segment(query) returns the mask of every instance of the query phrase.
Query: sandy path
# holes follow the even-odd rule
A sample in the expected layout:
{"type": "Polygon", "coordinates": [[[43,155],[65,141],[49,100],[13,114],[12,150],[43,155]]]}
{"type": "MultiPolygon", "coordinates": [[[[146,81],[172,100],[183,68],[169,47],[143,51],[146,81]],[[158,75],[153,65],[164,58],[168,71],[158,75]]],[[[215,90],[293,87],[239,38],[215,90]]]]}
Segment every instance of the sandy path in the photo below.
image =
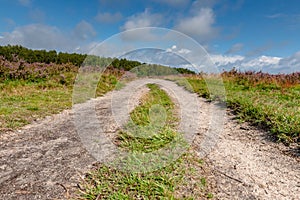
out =
{"type": "MultiPolygon", "coordinates": [[[[259,130],[245,123],[239,123],[235,120],[235,116],[227,112],[224,123],[223,131],[214,149],[205,157],[206,165],[211,169],[211,174],[207,179],[213,181],[215,185],[214,193],[216,199],[285,199],[293,200],[300,199],[300,176],[299,151],[299,146],[287,147],[282,144],[275,143],[269,135],[265,131],[259,130]]],[[[213,105],[203,104],[202,109],[204,110],[213,105]]],[[[199,143],[200,137],[196,139],[195,144],[199,143]]]]}
{"type": "MultiPolygon", "coordinates": [[[[95,159],[91,156],[83,146],[76,132],[72,111],[65,111],[60,114],[52,116],[25,127],[18,131],[0,134],[0,199],[65,199],[75,189],[82,173],[90,168],[95,159]]],[[[299,161],[299,157],[293,157],[283,152],[287,149],[281,145],[268,141],[265,137],[266,133],[256,130],[246,124],[241,125],[234,121],[232,115],[228,115],[224,118],[224,127],[217,143],[205,159],[208,166],[211,170],[208,180],[215,183],[215,188],[213,192],[218,199],[297,199],[300,193],[299,161]]],[[[96,105],[96,111],[99,122],[102,126],[104,132],[108,135],[116,131],[118,127],[111,115],[112,111],[111,106],[112,93],[91,101],[96,105]]],[[[207,123],[213,124],[211,120],[211,114],[220,112],[218,107],[199,98],[200,110],[193,109],[193,103],[190,103],[191,113],[200,113],[195,118],[201,118],[196,138],[194,144],[197,146],[201,145],[208,129],[207,123]]],[[[176,91],[180,91],[176,85],[167,81],[165,88],[176,91]]],[[[133,108],[138,102],[138,98],[133,98],[129,110],[133,108]]],[[[186,97],[184,101],[194,102],[183,92],[181,98],[186,97]]],[[[140,95],[146,90],[142,89],[136,95],[140,95]]],[[[189,123],[189,118],[185,117],[185,124],[189,123]]],[[[148,80],[144,80],[138,84],[150,82],[148,80]]],[[[124,99],[120,98],[119,103],[124,103],[124,99]]],[[[125,87],[122,91],[126,91],[125,87]]]]}
{"type": "Polygon", "coordinates": [[[299,155],[292,156],[288,148],[281,144],[276,144],[268,137],[266,132],[254,128],[246,124],[240,124],[234,120],[234,115],[227,115],[225,121],[224,131],[215,149],[207,156],[206,160],[212,171],[211,179],[214,180],[217,186],[215,191],[217,199],[285,199],[293,200],[300,199],[300,174],[299,155]]]}

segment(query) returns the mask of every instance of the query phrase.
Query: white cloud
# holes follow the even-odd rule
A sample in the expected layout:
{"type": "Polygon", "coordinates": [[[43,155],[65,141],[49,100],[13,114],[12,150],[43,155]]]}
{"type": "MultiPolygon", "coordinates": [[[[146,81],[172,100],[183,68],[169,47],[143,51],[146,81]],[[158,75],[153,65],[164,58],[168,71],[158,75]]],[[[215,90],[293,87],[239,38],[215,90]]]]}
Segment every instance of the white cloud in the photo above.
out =
{"type": "Polygon", "coordinates": [[[249,71],[247,70],[256,71],[261,71],[271,73],[290,73],[298,71],[299,73],[300,69],[300,51],[292,55],[284,58],[271,56],[261,56],[251,59],[241,56],[236,55],[234,56],[212,55],[211,58],[212,60],[216,65],[219,69],[229,70],[233,68],[234,67],[242,71],[249,71]]]}
{"type": "Polygon", "coordinates": [[[212,62],[216,64],[218,66],[222,66],[235,63],[235,62],[244,60],[245,58],[245,57],[238,55],[231,56],[219,55],[212,55],[210,56],[212,61],[212,62]]]}
{"type": "Polygon", "coordinates": [[[87,51],[88,50],[86,46],[85,40],[92,36],[96,35],[93,29],[88,23],[83,21],[78,24],[77,25],[72,32],[66,33],[63,32],[58,28],[54,26],[50,26],[42,24],[31,24],[24,26],[16,27],[12,32],[8,32],[4,33],[0,39],[0,45],[5,45],[9,44],[14,45],[20,45],[24,46],[28,48],[39,49],[46,49],[50,50],[55,49],[61,51],[66,51],[71,52],[75,51],[78,46],[82,46],[80,49],[87,51]]]}
{"type": "Polygon", "coordinates": [[[277,57],[263,56],[259,56],[261,57],[258,57],[248,61],[246,60],[240,64],[239,68],[242,70],[263,71],[271,71],[272,68],[276,67],[276,66],[279,62],[281,58],[277,57]]]}
{"type": "Polygon", "coordinates": [[[278,64],[277,71],[278,71],[282,73],[292,72],[296,72],[296,71],[300,72],[300,51],[297,52],[291,56],[281,59],[278,64]]]}
{"type": "Polygon", "coordinates": [[[68,44],[70,42],[57,27],[50,26],[39,24],[32,24],[24,26],[15,28],[15,30],[9,33],[4,33],[3,37],[0,41],[0,44],[3,45],[9,44],[16,45],[22,45],[31,48],[46,48],[50,49],[61,48],[68,44]]]}
{"type": "Polygon", "coordinates": [[[91,38],[95,36],[96,36],[96,32],[91,24],[83,20],[82,21],[78,23],[73,31],[74,34],[76,38],[80,39],[81,40],[86,40],[91,38]]]}
{"type": "Polygon", "coordinates": [[[178,46],[174,45],[170,48],[168,48],[167,47],[166,52],[172,52],[178,48],[176,47],[178,46]]]}
{"type": "Polygon", "coordinates": [[[124,30],[127,30],[137,28],[150,27],[162,25],[161,24],[163,18],[161,14],[153,14],[147,9],[142,13],[140,13],[129,17],[128,21],[126,21],[123,27],[124,30]]]}
{"type": "Polygon", "coordinates": [[[272,65],[275,65],[279,63],[279,61],[283,58],[278,57],[264,56],[260,56],[257,60],[258,62],[263,63],[268,63],[272,65]]]}
{"type": "Polygon", "coordinates": [[[157,37],[153,34],[152,34],[150,29],[144,29],[142,28],[149,27],[153,27],[162,25],[163,20],[163,16],[160,14],[152,13],[147,9],[142,13],[140,13],[132,16],[128,18],[128,19],[125,23],[125,24],[120,28],[125,31],[133,29],[137,29],[133,31],[126,32],[122,35],[123,39],[128,40],[142,40],[146,41],[151,40],[153,40],[157,37]]]}
{"type": "Polygon", "coordinates": [[[186,49],[181,49],[177,52],[180,54],[187,54],[191,52],[190,50],[186,49]]]}
{"type": "Polygon", "coordinates": [[[217,33],[217,29],[213,27],[213,25],[215,21],[215,17],[212,9],[208,8],[201,8],[196,15],[182,19],[177,23],[179,24],[175,26],[175,29],[184,33],[201,41],[205,41],[214,37],[217,33]]]}
{"type": "Polygon", "coordinates": [[[119,12],[113,13],[106,12],[102,13],[98,13],[96,17],[95,16],[96,21],[103,23],[114,23],[120,21],[122,18],[122,14],[119,12]]]}
{"type": "Polygon", "coordinates": [[[261,71],[273,73],[277,73],[279,64],[282,58],[278,57],[264,56],[257,57],[252,59],[250,59],[246,57],[238,55],[231,56],[217,55],[213,55],[211,56],[212,60],[220,70],[230,70],[233,68],[235,68],[242,71],[261,71]]]}
{"type": "Polygon", "coordinates": [[[188,54],[192,51],[191,50],[184,48],[178,49],[176,45],[174,45],[170,48],[168,48],[167,47],[166,52],[170,53],[183,54],[188,54]]]}

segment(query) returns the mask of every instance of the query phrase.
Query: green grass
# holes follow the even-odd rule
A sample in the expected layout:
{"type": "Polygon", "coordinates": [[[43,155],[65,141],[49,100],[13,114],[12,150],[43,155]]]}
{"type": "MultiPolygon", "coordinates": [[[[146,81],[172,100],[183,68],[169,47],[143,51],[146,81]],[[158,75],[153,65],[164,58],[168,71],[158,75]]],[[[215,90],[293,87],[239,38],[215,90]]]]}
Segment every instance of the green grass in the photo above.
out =
{"type": "Polygon", "coordinates": [[[133,110],[130,114],[131,120],[127,125],[124,131],[120,132],[118,136],[118,141],[119,146],[126,149],[130,151],[137,151],[150,152],[161,148],[176,138],[178,134],[175,129],[176,128],[175,124],[178,120],[178,116],[175,116],[174,109],[175,105],[174,104],[166,93],[155,84],[148,84],[149,90],[151,91],[141,98],[141,104],[133,110]],[[152,112],[152,121],[149,113],[150,109],[152,112]],[[136,136],[141,133],[145,134],[140,137],[136,136]],[[157,106],[160,105],[161,107],[157,106]]]}
{"type": "Polygon", "coordinates": [[[67,108],[71,108],[71,94],[72,90],[68,87],[56,82],[50,80],[34,83],[28,82],[21,80],[17,80],[15,81],[9,81],[0,84],[1,91],[0,92],[0,114],[1,118],[0,121],[0,129],[14,129],[25,125],[29,123],[35,119],[39,118],[59,112],[67,108]]]}
{"type": "MultiPolygon", "coordinates": [[[[0,131],[4,131],[10,129],[16,129],[30,123],[35,120],[47,116],[61,112],[62,110],[71,108],[72,104],[72,100],[73,84],[75,79],[76,73],[66,73],[65,75],[64,82],[61,82],[59,77],[53,77],[47,80],[43,80],[34,82],[23,80],[11,80],[0,83],[0,131]]],[[[95,95],[100,96],[113,89],[117,83],[117,79],[115,76],[108,74],[104,74],[100,80],[95,95]]]]}
{"type": "MultiPolygon", "coordinates": [[[[81,190],[79,190],[79,195],[76,199],[201,199],[210,198],[211,194],[207,190],[207,180],[202,176],[203,172],[201,167],[202,161],[191,151],[185,153],[165,167],[149,172],[142,172],[138,173],[129,171],[125,172],[100,164],[86,176],[85,180],[81,184],[81,190]]],[[[140,152],[148,153],[160,149],[175,139],[179,135],[175,130],[178,119],[175,110],[175,106],[167,94],[155,84],[148,84],[150,91],[141,98],[141,103],[130,113],[132,121],[128,123],[125,131],[119,132],[116,140],[117,145],[128,151],[133,153],[140,152]],[[149,111],[154,105],[154,112],[158,112],[158,116],[161,116],[160,110],[155,110],[159,104],[165,109],[165,123],[158,125],[158,132],[153,119],[149,111]],[[135,135],[142,131],[149,133],[154,130],[157,131],[155,134],[138,137],[135,135]],[[151,127],[148,129],[142,129],[146,127],[151,127]],[[131,128],[137,125],[136,129],[131,128]]]]}
{"type": "Polygon", "coordinates": [[[202,199],[209,198],[212,194],[207,191],[207,185],[206,180],[202,175],[202,171],[201,167],[202,163],[197,160],[195,155],[189,153],[181,156],[177,161],[172,163],[163,169],[152,172],[144,173],[137,173],[123,172],[106,166],[102,164],[97,165],[95,169],[88,173],[84,181],[80,183],[81,190],[79,190],[79,196],[75,199],[86,199],[90,200],[95,199],[168,199],[202,199]]]}
{"type": "Polygon", "coordinates": [[[251,122],[252,123],[268,129],[272,133],[276,135],[279,140],[287,143],[295,141],[299,138],[300,130],[300,111],[299,107],[300,103],[300,86],[294,86],[284,90],[283,92],[280,88],[277,89],[271,86],[257,87],[250,87],[246,89],[242,86],[226,81],[227,97],[228,106],[234,110],[242,120],[251,122]]]}
{"type": "MultiPolygon", "coordinates": [[[[300,127],[300,85],[294,85],[288,88],[284,88],[274,84],[267,84],[249,85],[246,81],[240,82],[224,77],[223,79],[226,92],[226,100],[227,104],[237,115],[241,121],[246,121],[266,129],[276,136],[278,140],[287,144],[293,142],[299,141],[300,127]]],[[[189,77],[187,80],[193,88],[193,90],[203,97],[210,98],[210,96],[204,79],[199,77],[189,77]]]]}

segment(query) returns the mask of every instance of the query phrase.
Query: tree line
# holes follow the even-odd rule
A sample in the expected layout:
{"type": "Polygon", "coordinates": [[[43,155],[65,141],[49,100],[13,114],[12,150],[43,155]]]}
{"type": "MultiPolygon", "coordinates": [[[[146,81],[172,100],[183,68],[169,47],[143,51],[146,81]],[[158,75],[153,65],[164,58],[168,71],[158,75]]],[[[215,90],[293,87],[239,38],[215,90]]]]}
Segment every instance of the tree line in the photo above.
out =
{"type": "MultiPolygon", "coordinates": [[[[120,70],[129,71],[137,67],[145,64],[138,61],[134,61],[123,58],[120,59],[116,58],[106,58],[84,54],[73,53],[59,52],[52,50],[48,51],[44,50],[34,50],[18,45],[8,45],[6,46],[0,46],[0,56],[4,57],[7,61],[12,62],[16,62],[22,60],[29,64],[33,63],[58,64],[71,64],[77,67],[84,65],[103,66],[107,67],[109,66],[120,70]]],[[[179,73],[184,74],[194,74],[196,73],[188,69],[182,68],[175,68],[179,73]]],[[[153,67],[157,69],[157,65],[150,65],[153,67]]]]}
{"type": "Polygon", "coordinates": [[[48,64],[52,63],[59,64],[63,64],[70,63],[76,66],[80,66],[85,59],[87,55],[86,54],[68,53],[61,52],[57,52],[54,50],[47,51],[45,50],[34,50],[23,47],[19,45],[9,45],[5,46],[0,46],[0,55],[4,57],[9,61],[12,62],[18,60],[16,59],[21,59],[28,63],[44,63],[48,64]]]}

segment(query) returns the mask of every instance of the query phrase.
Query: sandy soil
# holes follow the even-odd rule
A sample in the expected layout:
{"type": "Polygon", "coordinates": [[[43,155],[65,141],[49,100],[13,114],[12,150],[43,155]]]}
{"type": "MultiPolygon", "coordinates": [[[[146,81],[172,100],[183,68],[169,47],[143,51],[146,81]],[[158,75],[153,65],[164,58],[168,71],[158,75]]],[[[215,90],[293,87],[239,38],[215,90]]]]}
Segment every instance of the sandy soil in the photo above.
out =
{"type": "MultiPolygon", "coordinates": [[[[213,192],[216,199],[289,199],[300,199],[300,182],[299,147],[295,144],[289,147],[274,141],[274,138],[264,131],[254,127],[246,123],[240,123],[236,120],[236,116],[227,111],[224,122],[223,130],[215,146],[212,150],[204,159],[208,169],[210,169],[210,173],[208,180],[213,181],[215,186],[213,192]]],[[[220,109],[212,104],[202,103],[203,112],[206,113],[209,107],[215,107],[215,109],[220,109]]],[[[201,142],[201,132],[194,142],[196,146],[201,142]]]]}
{"type": "MultiPolygon", "coordinates": [[[[185,112],[188,116],[181,118],[185,125],[199,118],[199,123],[194,123],[190,129],[192,131],[196,127],[194,146],[199,151],[199,155],[204,157],[208,179],[214,185],[213,192],[216,199],[299,199],[300,189],[300,171],[298,147],[286,147],[281,144],[275,144],[266,132],[257,129],[244,123],[240,124],[235,120],[235,116],[223,108],[198,98],[199,108],[195,109],[193,96],[188,95],[171,82],[158,82],[170,91],[176,91],[177,95],[172,98],[178,97],[191,105],[184,105],[184,109],[192,109],[185,112]],[[210,137],[213,133],[220,130],[220,134],[215,134],[214,137],[210,137]],[[221,121],[224,126],[214,127],[221,121]],[[209,144],[208,147],[202,144],[209,144]]],[[[68,199],[78,187],[83,174],[90,169],[95,160],[86,149],[80,138],[74,125],[74,111],[68,109],[60,114],[48,117],[26,126],[19,130],[0,134],[0,199],[68,199]]],[[[102,125],[103,131],[107,136],[117,131],[119,124],[115,122],[112,116],[112,100],[118,99],[110,92],[104,96],[90,101],[96,108],[98,123],[102,125]]],[[[120,91],[124,95],[130,93],[130,103],[127,108],[127,114],[138,102],[138,96],[145,92],[144,88],[134,93],[126,87],[120,91]]],[[[139,85],[146,84],[150,80],[139,80],[139,85]]],[[[183,130],[189,130],[187,126],[182,126],[183,130]]],[[[120,98],[119,102],[124,104],[124,99],[120,98]]],[[[87,105],[82,104],[81,108],[87,105]]]]}

